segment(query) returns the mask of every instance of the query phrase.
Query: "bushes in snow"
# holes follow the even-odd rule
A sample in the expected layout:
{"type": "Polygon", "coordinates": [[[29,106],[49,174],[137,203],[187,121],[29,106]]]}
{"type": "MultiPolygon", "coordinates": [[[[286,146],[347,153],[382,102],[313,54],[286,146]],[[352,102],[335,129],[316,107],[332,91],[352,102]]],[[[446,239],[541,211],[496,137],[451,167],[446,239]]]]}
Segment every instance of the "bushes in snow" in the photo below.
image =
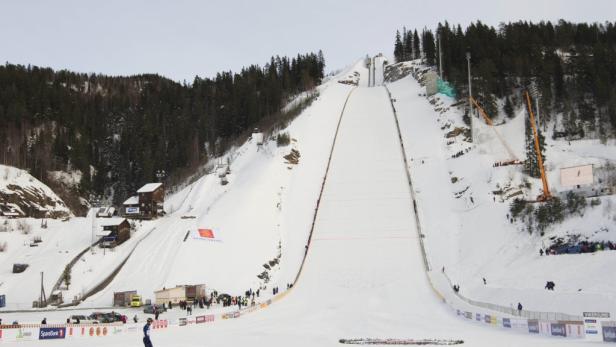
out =
{"type": "Polygon", "coordinates": [[[278,147],[281,147],[286,146],[290,144],[290,135],[286,132],[282,133],[280,133],[277,135],[276,142],[278,147]]]}
{"type": "Polygon", "coordinates": [[[585,198],[582,196],[578,195],[571,191],[569,191],[566,196],[566,205],[568,213],[570,214],[579,213],[583,217],[583,212],[587,204],[585,198]]]}
{"type": "Polygon", "coordinates": [[[510,210],[512,220],[521,219],[526,225],[530,234],[535,229],[542,232],[550,225],[562,222],[568,213],[569,211],[558,197],[553,197],[553,198],[544,203],[540,203],[535,206],[528,202],[517,198],[511,203],[510,210]]]}

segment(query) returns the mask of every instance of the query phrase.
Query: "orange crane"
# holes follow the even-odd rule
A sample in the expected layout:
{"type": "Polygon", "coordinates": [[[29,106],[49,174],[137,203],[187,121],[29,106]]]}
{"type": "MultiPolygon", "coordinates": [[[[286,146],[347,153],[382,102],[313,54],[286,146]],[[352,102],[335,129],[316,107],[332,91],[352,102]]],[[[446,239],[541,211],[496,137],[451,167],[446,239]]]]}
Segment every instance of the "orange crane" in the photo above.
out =
{"type": "Polygon", "coordinates": [[[549,200],[552,196],[549,190],[548,183],[543,164],[543,162],[539,144],[539,140],[535,122],[534,114],[532,110],[531,100],[528,91],[525,91],[527,102],[528,109],[530,116],[530,121],[534,137],[535,150],[537,155],[538,161],[538,165],[540,170],[543,187],[543,193],[536,200],[540,202],[549,200]]]}
{"type": "Polygon", "coordinates": [[[521,164],[523,163],[519,160],[493,125],[493,124],[490,118],[487,114],[474,98],[471,95],[470,100],[475,106],[486,122],[492,129],[510,156],[510,160],[495,163],[494,166],[502,166],[516,164],[521,164]]]}

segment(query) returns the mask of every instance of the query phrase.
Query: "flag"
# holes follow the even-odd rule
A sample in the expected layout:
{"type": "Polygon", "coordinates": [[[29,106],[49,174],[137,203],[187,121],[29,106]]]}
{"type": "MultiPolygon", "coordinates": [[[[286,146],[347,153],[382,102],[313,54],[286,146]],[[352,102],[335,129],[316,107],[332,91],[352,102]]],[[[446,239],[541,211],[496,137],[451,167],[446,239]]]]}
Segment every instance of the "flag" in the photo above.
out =
{"type": "Polygon", "coordinates": [[[208,238],[212,239],[214,238],[214,234],[212,229],[198,229],[199,236],[203,238],[208,238]]]}

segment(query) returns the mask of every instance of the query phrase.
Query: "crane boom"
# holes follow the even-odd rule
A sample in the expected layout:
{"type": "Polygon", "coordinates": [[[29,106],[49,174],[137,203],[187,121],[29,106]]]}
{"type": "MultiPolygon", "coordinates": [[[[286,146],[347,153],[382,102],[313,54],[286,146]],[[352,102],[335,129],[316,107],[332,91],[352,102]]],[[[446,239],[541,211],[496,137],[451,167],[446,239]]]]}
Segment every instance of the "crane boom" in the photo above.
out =
{"type": "Polygon", "coordinates": [[[519,162],[519,160],[512,150],[507,144],[505,141],[493,125],[492,121],[475,99],[471,96],[470,98],[471,102],[475,105],[486,122],[492,129],[495,133],[500,141],[503,145],[508,153],[513,163],[515,163],[519,162]]]}
{"type": "Polygon", "coordinates": [[[534,114],[532,110],[531,102],[529,94],[527,90],[525,93],[526,95],[527,103],[530,116],[530,121],[534,137],[535,150],[537,155],[538,161],[538,165],[540,170],[543,187],[543,195],[537,200],[544,201],[549,199],[552,197],[548,186],[547,178],[545,172],[541,153],[539,143],[538,133],[536,127],[535,121],[534,114]]]}

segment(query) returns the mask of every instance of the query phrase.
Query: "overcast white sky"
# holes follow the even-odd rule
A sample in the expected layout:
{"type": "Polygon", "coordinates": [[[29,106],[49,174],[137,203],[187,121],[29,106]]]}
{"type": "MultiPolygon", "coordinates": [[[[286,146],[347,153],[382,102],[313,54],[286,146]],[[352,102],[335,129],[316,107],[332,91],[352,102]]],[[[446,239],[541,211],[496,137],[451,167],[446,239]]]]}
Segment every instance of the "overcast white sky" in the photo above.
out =
{"type": "Polygon", "coordinates": [[[192,81],[195,75],[212,76],[223,70],[236,70],[253,63],[263,64],[273,55],[290,55],[322,49],[325,55],[328,70],[342,68],[368,53],[391,55],[395,31],[400,28],[434,28],[439,21],[467,24],[478,19],[485,23],[495,25],[503,21],[526,20],[555,20],[562,18],[573,21],[603,22],[616,19],[616,0],[508,0],[439,1],[383,0],[358,1],[344,0],[251,0],[202,1],[114,0],[87,1],[83,0],[0,0],[0,62],[30,64],[77,71],[122,75],[141,73],[158,73],[173,79],[192,81]]]}

